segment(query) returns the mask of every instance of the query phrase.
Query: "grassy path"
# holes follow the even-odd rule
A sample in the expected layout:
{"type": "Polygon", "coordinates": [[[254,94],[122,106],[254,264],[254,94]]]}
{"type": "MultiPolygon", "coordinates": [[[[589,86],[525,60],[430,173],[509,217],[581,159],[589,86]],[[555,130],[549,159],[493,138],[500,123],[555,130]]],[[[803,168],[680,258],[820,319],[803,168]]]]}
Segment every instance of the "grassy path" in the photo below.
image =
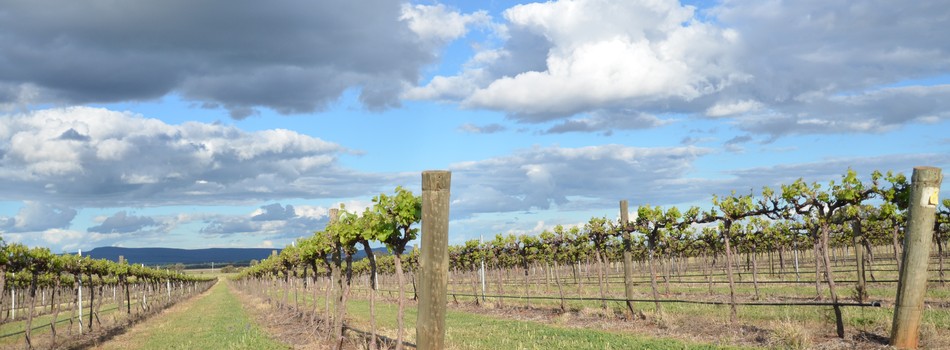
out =
{"type": "MultiPolygon", "coordinates": [[[[502,349],[611,349],[696,350],[734,349],[745,349],[741,347],[694,343],[675,339],[653,337],[622,332],[546,324],[541,322],[516,320],[488,315],[483,315],[449,309],[446,316],[446,340],[447,348],[461,350],[502,349]]],[[[378,303],[376,312],[382,333],[395,339],[397,305],[386,303],[378,303]]],[[[355,300],[348,303],[348,316],[353,318],[354,326],[364,330],[369,330],[369,306],[366,301],[355,300]]],[[[417,307],[409,306],[406,310],[407,341],[415,342],[415,326],[417,307]]]]}
{"type": "MultiPolygon", "coordinates": [[[[593,350],[610,349],[692,350],[730,350],[753,349],[756,347],[707,344],[684,340],[636,334],[629,332],[597,329],[602,325],[594,323],[580,326],[571,326],[568,318],[559,318],[552,325],[539,321],[515,320],[501,316],[477,314],[449,308],[446,315],[446,350],[516,349],[520,350],[547,349],[589,349],[593,350]]],[[[396,335],[397,304],[377,301],[377,318],[379,334],[395,339],[396,335]]],[[[369,302],[358,299],[347,302],[347,317],[350,325],[363,331],[369,331],[369,302]]],[[[414,343],[417,309],[413,304],[406,307],[405,319],[406,327],[405,340],[414,343]]],[[[323,299],[319,299],[317,304],[322,313],[324,303],[323,299]]],[[[309,295],[303,295],[305,305],[312,300],[309,295]]],[[[303,306],[308,311],[311,306],[303,306]]]]}
{"type": "Polygon", "coordinates": [[[245,312],[241,304],[231,292],[227,280],[221,280],[208,291],[201,295],[177,305],[134,327],[129,331],[102,345],[97,349],[288,349],[288,347],[270,339],[254,323],[245,312]]]}

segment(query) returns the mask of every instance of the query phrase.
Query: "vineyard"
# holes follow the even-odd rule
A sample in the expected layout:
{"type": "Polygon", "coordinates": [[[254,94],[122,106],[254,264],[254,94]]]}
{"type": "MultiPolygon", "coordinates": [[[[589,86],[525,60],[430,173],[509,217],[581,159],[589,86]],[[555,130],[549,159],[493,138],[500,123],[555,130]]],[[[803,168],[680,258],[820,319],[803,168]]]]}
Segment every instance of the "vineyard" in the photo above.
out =
{"type": "Polygon", "coordinates": [[[95,343],[111,334],[190,296],[203,292],[214,284],[214,280],[140,266],[72,255],[55,255],[45,248],[30,248],[17,244],[8,244],[0,249],[0,320],[0,346],[7,348],[73,348],[95,343]]]}
{"type": "MultiPolygon", "coordinates": [[[[292,345],[324,348],[601,348],[610,346],[672,348],[762,347],[781,348],[882,348],[899,333],[900,293],[921,292],[922,322],[914,331],[924,348],[950,347],[950,291],[947,287],[946,246],[950,229],[950,198],[938,204],[936,191],[924,199],[934,208],[924,219],[929,254],[918,257],[912,254],[920,243],[910,234],[921,213],[912,211],[916,187],[902,174],[874,172],[866,182],[850,170],[838,180],[825,185],[800,180],[776,190],[765,188],[759,193],[713,196],[709,209],[641,206],[632,211],[623,199],[614,218],[595,217],[580,225],[556,226],[537,235],[501,234],[451,245],[442,240],[446,278],[426,273],[426,246],[433,247],[432,236],[424,237],[439,220],[427,212],[425,172],[422,197],[400,187],[371,199],[373,204],[358,214],[342,207],[330,210],[330,223],[322,230],[297,241],[211,290],[217,280],[77,255],[55,255],[45,248],[30,248],[17,244],[3,245],[0,260],[0,346],[7,348],[85,348],[105,341],[182,300],[201,294],[201,317],[185,311],[186,330],[207,315],[222,323],[249,316],[216,314],[215,305],[252,305],[281,329],[293,329],[292,345]],[[907,288],[910,271],[922,271],[922,287],[907,288]],[[446,334],[440,345],[423,344],[432,333],[446,334]],[[365,251],[367,259],[353,259],[359,250],[365,251]],[[422,237],[422,250],[409,246],[422,237]],[[450,313],[434,306],[448,304],[450,313]]],[[[448,197],[445,191],[442,225],[447,237],[448,197]]],[[[241,329],[240,323],[215,332],[221,334],[241,329]]],[[[448,178],[437,184],[447,191],[448,178]]]]}
{"type": "MultiPolygon", "coordinates": [[[[472,240],[448,247],[449,271],[447,297],[455,310],[515,319],[527,319],[574,328],[587,326],[725,345],[807,348],[812,346],[873,348],[885,345],[891,334],[896,296],[903,265],[918,261],[904,255],[916,241],[906,239],[912,187],[905,175],[875,172],[864,182],[851,170],[838,180],[825,185],[800,180],[776,190],[765,188],[757,194],[713,196],[710,209],[639,206],[631,219],[626,200],[620,202],[618,219],[592,217],[586,224],[569,227],[559,226],[536,235],[497,235],[488,241],[472,240]]],[[[404,348],[419,340],[407,332],[405,312],[426,289],[420,287],[420,251],[405,249],[418,236],[423,199],[400,187],[393,195],[380,194],[362,214],[332,209],[330,225],[243,272],[235,282],[246,292],[264,298],[314,327],[331,347],[404,348]],[[395,319],[377,317],[377,309],[396,305],[395,319]],[[368,303],[368,313],[348,314],[351,304],[368,303]],[[392,255],[374,256],[372,245],[382,243],[392,255]],[[357,249],[365,250],[370,259],[352,261],[357,249]]],[[[935,250],[924,258],[924,283],[930,282],[924,298],[922,345],[931,348],[950,347],[950,294],[945,284],[946,245],[950,223],[950,199],[938,205],[936,191],[927,199],[936,210],[927,220],[935,250]]],[[[464,343],[448,343],[449,348],[468,348],[464,343]]],[[[448,334],[455,331],[451,322],[445,323],[448,334]]]]}

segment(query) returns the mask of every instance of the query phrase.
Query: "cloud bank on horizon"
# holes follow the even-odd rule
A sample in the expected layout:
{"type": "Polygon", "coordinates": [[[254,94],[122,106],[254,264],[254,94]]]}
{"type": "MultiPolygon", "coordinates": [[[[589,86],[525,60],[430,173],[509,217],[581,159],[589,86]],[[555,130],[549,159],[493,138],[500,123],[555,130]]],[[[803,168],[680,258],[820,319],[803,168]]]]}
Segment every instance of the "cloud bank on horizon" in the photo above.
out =
{"type": "MultiPolygon", "coordinates": [[[[698,7],[674,1],[556,1],[516,4],[507,8],[471,8],[469,3],[424,4],[385,0],[367,2],[283,0],[268,4],[171,1],[144,3],[57,0],[50,2],[5,2],[0,7],[0,149],[0,231],[5,239],[67,248],[109,244],[144,245],[209,242],[214,245],[283,244],[325,225],[326,208],[342,201],[365,207],[374,195],[400,185],[416,188],[418,172],[368,169],[349,160],[374,151],[396,158],[412,151],[361,139],[341,139],[318,127],[287,129],[255,124],[266,118],[326,118],[358,111],[375,116],[352,121],[353,128],[374,128],[372,118],[393,118],[402,111],[427,114],[421,106],[447,106],[478,117],[450,117],[455,126],[423,131],[458,135],[462,145],[511,144],[492,153],[458,153],[446,167],[454,171],[453,217],[463,238],[510,226],[512,230],[529,230],[614,208],[619,195],[636,203],[665,205],[702,202],[711,194],[787,183],[799,177],[824,182],[852,168],[866,175],[875,169],[908,171],[914,165],[950,166],[950,141],[945,132],[950,124],[950,38],[942,33],[950,8],[937,1],[907,3],[868,1],[859,3],[728,1],[698,7]],[[173,115],[225,112],[231,120],[171,122],[167,115],[137,112],[136,104],[159,104],[170,96],[190,104],[186,110],[166,108],[173,115]],[[891,150],[843,153],[842,148],[878,148],[874,137],[910,139],[891,150]],[[917,126],[924,135],[902,135],[917,126]]],[[[420,171],[434,165],[415,158],[407,167],[420,171]]]]}

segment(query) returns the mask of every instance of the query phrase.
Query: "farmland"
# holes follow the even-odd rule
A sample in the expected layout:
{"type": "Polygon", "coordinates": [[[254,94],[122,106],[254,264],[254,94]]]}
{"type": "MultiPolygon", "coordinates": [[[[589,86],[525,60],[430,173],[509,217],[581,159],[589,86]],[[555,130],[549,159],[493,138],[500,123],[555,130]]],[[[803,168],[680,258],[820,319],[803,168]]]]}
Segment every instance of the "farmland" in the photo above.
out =
{"type": "Polygon", "coordinates": [[[432,287],[424,249],[407,249],[420,235],[419,222],[433,206],[424,199],[403,188],[377,196],[361,214],[342,208],[330,210],[330,223],[312,236],[297,241],[236,275],[205,271],[184,274],[71,255],[53,256],[47,249],[5,245],[4,318],[1,346],[16,348],[67,348],[93,346],[121,348],[422,348],[426,317],[435,312],[428,298],[441,297],[439,347],[454,349],[521,348],[699,348],[884,348],[898,334],[899,286],[911,285],[908,275],[919,272],[923,284],[905,293],[921,292],[920,326],[914,332],[920,347],[936,349],[950,347],[950,291],[947,287],[946,241],[950,212],[950,199],[931,207],[924,232],[929,252],[918,254],[911,205],[920,195],[903,175],[875,173],[864,183],[852,171],[826,186],[798,181],[777,191],[765,187],[760,194],[714,197],[710,209],[640,206],[631,214],[627,201],[620,201],[617,220],[596,216],[583,225],[558,226],[535,235],[500,234],[444,247],[444,294],[432,287]],[[384,243],[393,254],[373,254],[373,244],[384,243]],[[353,259],[360,247],[369,259],[353,259]]]}

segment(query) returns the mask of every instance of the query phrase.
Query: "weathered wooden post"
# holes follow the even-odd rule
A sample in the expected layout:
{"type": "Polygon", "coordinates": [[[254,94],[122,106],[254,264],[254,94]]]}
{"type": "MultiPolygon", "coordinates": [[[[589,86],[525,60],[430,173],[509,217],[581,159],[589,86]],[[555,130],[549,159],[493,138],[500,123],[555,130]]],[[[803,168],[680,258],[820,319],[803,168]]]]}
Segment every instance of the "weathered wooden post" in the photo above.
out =
{"type": "MultiPolygon", "coordinates": [[[[11,315],[11,321],[16,319],[15,314],[16,316],[16,290],[15,286],[11,286],[11,310],[10,308],[11,315]]],[[[15,279],[16,272],[12,273],[12,277],[11,282],[15,279]]],[[[81,316],[80,314],[80,318],[81,320],[81,316]]]]}
{"type": "MultiPolygon", "coordinates": [[[[78,312],[78,317],[79,331],[80,335],[83,334],[83,321],[82,290],[82,277],[81,273],[76,275],[76,278],[78,286],[77,306],[78,312]]],[[[80,260],[82,256],[81,249],[79,249],[77,254],[80,260]]]]}
{"type": "Polygon", "coordinates": [[[866,302],[868,297],[866,286],[864,251],[864,239],[860,217],[852,222],[852,236],[856,262],[857,270],[857,289],[859,302],[866,302]]]}
{"type": "MultiPolygon", "coordinates": [[[[333,251],[331,255],[331,280],[329,281],[326,304],[326,317],[327,325],[334,324],[333,328],[328,329],[327,338],[333,340],[341,340],[343,335],[342,332],[342,320],[336,320],[332,319],[332,315],[331,308],[339,308],[338,300],[342,295],[342,277],[340,269],[341,257],[340,249],[338,244],[332,243],[333,251]],[[334,294],[333,300],[329,297],[334,294]],[[337,292],[332,294],[331,290],[337,292]],[[332,338],[336,335],[337,339],[332,338]]],[[[332,225],[337,222],[339,215],[339,209],[332,207],[329,211],[329,222],[328,226],[332,225]]],[[[330,237],[331,242],[336,241],[330,232],[326,232],[330,237]]],[[[334,344],[339,344],[339,341],[335,341],[334,344]]]]}
{"type": "Polygon", "coordinates": [[[620,206],[620,221],[623,244],[623,260],[624,280],[625,296],[627,308],[630,313],[631,320],[635,318],[635,311],[631,299],[634,299],[634,285],[632,277],[634,273],[633,270],[632,245],[630,234],[627,227],[629,221],[628,204],[628,200],[621,200],[619,204],[620,206]]]}
{"type": "Polygon", "coordinates": [[[451,173],[447,171],[423,171],[422,182],[421,254],[419,258],[420,274],[419,303],[417,321],[417,347],[421,350],[437,350],[444,349],[445,321],[449,262],[448,255],[448,233],[451,173]]]}
{"type": "MultiPolygon", "coordinates": [[[[485,268],[485,256],[483,253],[480,264],[480,271],[481,291],[482,295],[481,298],[483,303],[486,302],[486,291],[485,268]]],[[[483,244],[484,238],[481,234],[479,242],[480,247],[484,247],[483,244]]]]}
{"type": "Polygon", "coordinates": [[[903,349],[914,349],[918,348],[919,330],[927,284],[927,270],[931,248],[936,208],[939,201],[939,189],[941,181],[941,169],[932,167],[915,167],[913,171],[909,211],[904,243],[905,248],[903,254],[890,341],[890,345],[903,349]]]}

